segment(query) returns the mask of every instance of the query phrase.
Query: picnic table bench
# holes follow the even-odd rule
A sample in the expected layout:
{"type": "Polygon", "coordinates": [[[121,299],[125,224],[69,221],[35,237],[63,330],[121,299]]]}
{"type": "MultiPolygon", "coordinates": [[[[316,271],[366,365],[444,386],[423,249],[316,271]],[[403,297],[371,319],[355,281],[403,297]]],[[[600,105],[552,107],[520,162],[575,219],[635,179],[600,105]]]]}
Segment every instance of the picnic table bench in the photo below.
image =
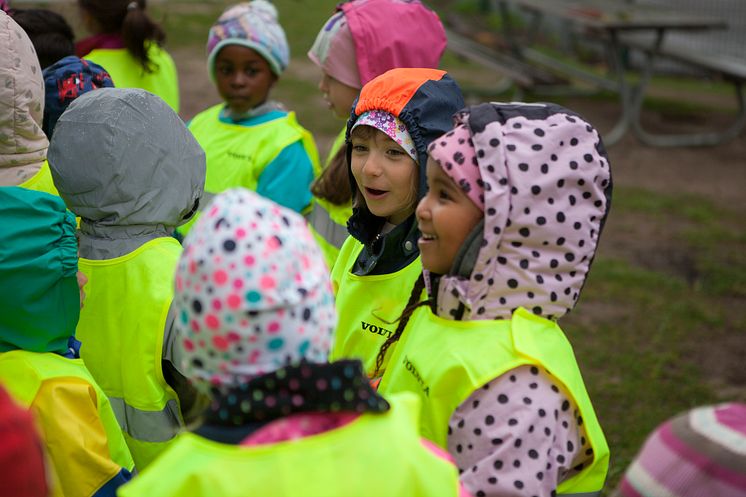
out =
{"type": "MultiPolygon", "coordinates": [[[[568,79],[584,81],[595,87],[617,93],[620,105],[620,118],[614,127],[603,136],[606,144],[614,144],[630,130],[645,143],[658,146],[712,145],[737,136],[746,124],[746,102],[743,89],[746,61],[697,53],[691,50],[678,50],[675,45],[665,43],[667,32],[700,32],[727,28],[726,20],[713,16],[690,13],[663,6],[626,0],[491,0],[485,3],[495,7],[502,19],[502,34],[508,46],[506,53],[499,54],[497,67],[509,67],[508,76],[518,71],[516,82],[527,87],[539,80],[535,72],[538,67],[568,79]],[[674,58],[685,64],[715,71],[735,85],[740,111],[734,123],[724,132],[685,135],[655,135],[646,131],[640,121],[644,100],[655,63],[662,57],[674,58]],[[609,73],[603,76],[585,69],[577,64],[570,64],[535,48],[537,35],[542,32],[548,18],[557,19],[576,27],[581,36],[602,44],[608,56],[609,73]],[[626,73],[626,60],[630,49],[643,54],[644,63],[638,82],[629,82],[626,73]],[[529,21],[519,35],[512,21],[517,10],[529,21]]],[[[492,58],[490,54],[483,54],[479,57],[492,58]]],[[[453,45],[457,45],[461,42],[456,38],[453,45]]]]}
{"type": "Polygon", "coordinates": [[[621,42],[627,47],[643,52],[647,59],[638,92],[633,101],[632,122],[634,133],[642,142],[650,145],[663,147],[716,145],[738,137],[746,126],[746,92],[744,88],[746,84],[746,58],[740,58],[729,54],[698,51],[673,44],[664,44],[662,39],[657,39],[652,47],[649,41],[635,37],[624,37],[621,42]],[[694,68],[703,70],[718,76],[733,86],[737,103],[738,112],[732,123],[723,130],[686,134],[663,134],[647,132],[642,125],[641,118],[647,85],[653,70],[656,59],[667,58],[694,68]]]}

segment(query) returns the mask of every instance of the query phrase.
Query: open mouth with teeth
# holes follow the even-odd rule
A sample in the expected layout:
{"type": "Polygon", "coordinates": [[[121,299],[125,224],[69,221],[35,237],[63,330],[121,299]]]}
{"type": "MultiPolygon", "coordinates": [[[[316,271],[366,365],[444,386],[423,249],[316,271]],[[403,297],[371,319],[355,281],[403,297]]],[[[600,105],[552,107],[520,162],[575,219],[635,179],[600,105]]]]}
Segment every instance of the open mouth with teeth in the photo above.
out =
{"type": "Polygon", "coordinates": [[[432,234],[428,234],[422,233],[421,236],[421,240],[426,241],[431,241],[437,239],[437,237],[436,236],[432,234]]]}

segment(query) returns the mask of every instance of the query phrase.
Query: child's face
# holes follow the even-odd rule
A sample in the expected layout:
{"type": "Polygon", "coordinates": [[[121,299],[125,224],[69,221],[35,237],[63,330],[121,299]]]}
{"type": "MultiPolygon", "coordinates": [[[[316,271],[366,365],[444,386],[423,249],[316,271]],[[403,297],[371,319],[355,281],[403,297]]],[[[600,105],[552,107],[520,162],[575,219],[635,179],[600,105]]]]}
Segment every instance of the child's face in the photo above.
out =
{"type": "Polygon", "coordinates": [[[271,89],[277,78],[271,70],[269,64],[261,55],[251,48],[238,45],[228,45],[219,50],[215,60],[215,71],[216,85],[219,93],[233,113],[242,114],[265,102],[271,89]]]}
{"type": "Polygon", "coordinates": [[[448,274],[452,268],[455,257],[467,236],[483,217],[483,213],[442,169],[435,161],[429,157],[426,168],[428,191],[417,207],[416,212],[419,228],[422,234],[418,242],[423,268],[437,274],[448,274]]]}
{"type": "Polygon", "coordinates": [[[358,187],[370,212],[377,216],[385,218],[392,224],[399,224],[408,218],[414,211],[416,195],[418,168],[414,160],[394,141],[384,133],[368,126],[362,125],[354,129],[351,137],[352,147],[351,168],[358,187]]]}
{"type": "Polygon", "coordinates": [[[359,90],[353,87],[348,86],[335,79],[324,72],[318,86],[319,90],[324,94],[324,98],[328,106],[334,113],[337,117],[346,119],[350,116],[352,105],[359,94],[359,90]]]}

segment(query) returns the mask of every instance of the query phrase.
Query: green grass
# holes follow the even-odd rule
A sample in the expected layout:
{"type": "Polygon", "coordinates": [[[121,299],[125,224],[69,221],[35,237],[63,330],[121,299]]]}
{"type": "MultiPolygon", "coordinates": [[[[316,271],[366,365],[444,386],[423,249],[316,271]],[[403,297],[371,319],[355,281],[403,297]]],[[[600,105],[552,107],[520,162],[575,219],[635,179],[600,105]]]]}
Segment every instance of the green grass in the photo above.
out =
{"type": "MultiPolygon", "coordinates": [[[[598,256],[577,309],[564,320],[563,326],[572,341],[591,396],[610,444],[613,456],[608,489],[613,488],[649,432],[662,421],[693,406],[727,400],[721,393],[722,382],[713,381],[702,352],[702,343],[716,344],[737,333],[743,334],[746,312],[731,303],[746,296],[746,238],[741,213],[716,208],[710,201],[694,195],[678,196],[657,194],[638,188],[623,188],[616,191],[609,223],[635,223],[644,218],[660,226],[670,238],[667,243],[689,256],[697,277],[695,282],[667,267],[646,267],[634,258],[598,256]]],[[[723,357],[723,361],[737,361],[737,356],[723,357]]]]}

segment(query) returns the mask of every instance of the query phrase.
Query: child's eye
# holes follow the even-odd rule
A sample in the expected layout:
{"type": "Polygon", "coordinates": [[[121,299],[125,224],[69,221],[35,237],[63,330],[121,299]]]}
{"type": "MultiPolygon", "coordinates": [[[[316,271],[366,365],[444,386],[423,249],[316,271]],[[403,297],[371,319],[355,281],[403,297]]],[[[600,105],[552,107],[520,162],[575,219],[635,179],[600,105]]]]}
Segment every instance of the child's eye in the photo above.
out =
{"type": "Polygon", "coordinates": [[[354,152],[361,153],[367,152],[368,148],[364,145],[358,144],[354,144],[353,142],[352,147],[352,149],[354,152]]]}
{"type": "Polygon", "coordinates": [[[438,198],[442,200],[448,200],[451,198],[447,191],[446,191],[442,189],[438,189],[438,198]]]}
{"type": "Polygon", "coordinates": [[[258,69],[250,68],[245,71],[246,75],[251,76],[249,77],[254,77],[258,75],[260,71],[258,69]]]}
{"type": "Polygon", "coordinates": [[[394,157],[399,157],[406,154],[405,152],[397,148],[392,148],[387,150],[388,154],[394,157]]]}

